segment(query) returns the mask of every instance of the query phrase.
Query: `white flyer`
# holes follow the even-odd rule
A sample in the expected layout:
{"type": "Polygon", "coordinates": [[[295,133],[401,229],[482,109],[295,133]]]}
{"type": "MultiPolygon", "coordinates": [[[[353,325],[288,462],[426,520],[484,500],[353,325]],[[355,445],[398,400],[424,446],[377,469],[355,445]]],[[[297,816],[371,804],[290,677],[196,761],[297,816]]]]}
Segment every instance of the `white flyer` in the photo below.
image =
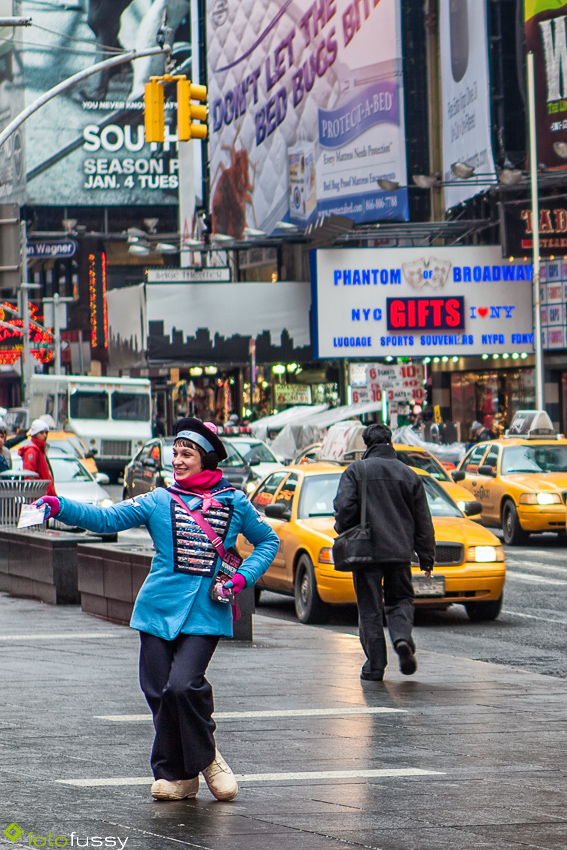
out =
{"type": "Polygon", "coordinates": [[[48,507],[46,504],[38,507],[34,504],[26,504],[22,506],[19,521],[17,527],[18,529],[41,524],[45,521],[48,507]]]}

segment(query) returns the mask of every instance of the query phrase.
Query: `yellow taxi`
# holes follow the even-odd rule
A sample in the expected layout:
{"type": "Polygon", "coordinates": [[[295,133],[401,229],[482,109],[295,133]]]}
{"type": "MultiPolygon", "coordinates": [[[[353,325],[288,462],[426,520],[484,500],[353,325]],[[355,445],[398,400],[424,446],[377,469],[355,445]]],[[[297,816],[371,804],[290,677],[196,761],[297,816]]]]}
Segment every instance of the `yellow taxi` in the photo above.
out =
{"type": "MultiPolygon", "coordinates": [[[[437,480],[461,510],[464,510],[467,505],[474,501],[478,501],[470,491],[455,481],[447,470],[433,454],[425,449],[414,446],[399,444],[393,445],[399,460],[416,469],[420,469],[428,473],[437,480]]],[[[474,519],[480,519],[480,512],[474,519]]],[[[456,477],[460,480],[458,473],[456,477]]]]}
{"type": "Polygon", "coordinates": [[[509,545],[520,545],[526,542],[530,533],[552,531],[564,536],[566,529],[567,468],[567,440],[554,438],[514,437],[509,436],[489,442],[482,442],[470,449],[458,467],[464,474],[462,484],[482,506],[482,525],[502,528],[505,543],[509,545]]]}
{"type": "Polygon", "coordinates": [[[74,458],[79,459],[92,475],[97,476],[98,469],[92,453],[88,451],[87,447],[75,433],[66,431],[57,431],[49,430],[47,443],[49,448],[52,448],[64,454],[74,458]]]}
{"type": "MultiPolygon", "coordinates": [[[[317,462],[287,467],[273,473],[261,482],[250,497],[257,510],[264,515],[278,536],[280,545],[273,563],[257,584],[257,593],[264,589],[294,596],[297,618],[304,623],[326,622],[333,604],[355,603],[352,574],[335,571],[333,565],[334,515],[333,504],[344,465],[334,462],[317,462]]],[[[504,552],[499,540],[489,531],[466,517],[436,480],[425,472],[416,470],[423,480],[436,534],[436,563],[432,579],[427,579],[416,564],[412,570],[417,605],[444,608],[453,603],[463,603],[471,620],[491,620],[497,617],[501,609],[505,572],[504,552]]],[[[240,535],[236,546],[243,557],[251,552],[251,545],[240,535]]]]}

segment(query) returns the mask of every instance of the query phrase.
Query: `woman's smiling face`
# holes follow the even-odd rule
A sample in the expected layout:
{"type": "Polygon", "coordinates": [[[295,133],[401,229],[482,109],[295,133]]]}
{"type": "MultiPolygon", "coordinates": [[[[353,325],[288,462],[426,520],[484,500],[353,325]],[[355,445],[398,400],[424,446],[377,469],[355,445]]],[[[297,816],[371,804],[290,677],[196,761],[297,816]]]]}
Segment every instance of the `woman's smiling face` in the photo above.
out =
{"type": "Polygon", "coordinates": [[[172,464],[176,480],[181,481],[192,476],[197,474],[202,471],[202,455],[196,448],[175,444],[174,443],[172,464]]]}

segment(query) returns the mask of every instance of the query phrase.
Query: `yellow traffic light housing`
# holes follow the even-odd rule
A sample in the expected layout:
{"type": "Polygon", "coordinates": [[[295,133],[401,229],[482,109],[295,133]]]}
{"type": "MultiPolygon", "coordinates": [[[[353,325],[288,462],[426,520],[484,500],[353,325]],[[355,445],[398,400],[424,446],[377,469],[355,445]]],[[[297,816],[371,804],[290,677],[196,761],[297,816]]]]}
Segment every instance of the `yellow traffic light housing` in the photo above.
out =
{"type": "Polygon", "coordinates": [[[165,132],[164,109],[164,88],[162,82],[157,78],[152,78],[151,81],[145,84],[144,105],[145,140],[147,143],[154,142],[163,143],[165,132]]]}
{"type": "Polygon", "coordinates": [[[205,86],[193,84],[188,80],[183,78],[177,80],[177,111],[178,141],[185,141],[195,138],[204,139],[208,136],[206,123],[195,123],[193,121],[206,122],[207,116],[207,105],[190,103],[192,99],[206,102],[207,90],[205,86]]]}

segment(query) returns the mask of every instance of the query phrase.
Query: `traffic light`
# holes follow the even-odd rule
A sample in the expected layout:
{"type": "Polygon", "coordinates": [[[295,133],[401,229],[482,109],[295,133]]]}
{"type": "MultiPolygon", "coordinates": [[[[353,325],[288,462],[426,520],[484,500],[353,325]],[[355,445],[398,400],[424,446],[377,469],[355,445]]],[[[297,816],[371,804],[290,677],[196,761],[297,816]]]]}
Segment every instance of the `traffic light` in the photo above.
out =
{"type": "Polygon", "coordinates": [[[191,100],[207,101],[207,90],[205,86],[193,84],[188,79],[177,79],[177,109],[178,141],[185,141],[195,138],[203,139],[207,138],[207,123],[192,123],[196,120],[200,122],[206,122],[207,116],[207,108],[205,104],[193,104],[191,100]]]}
{"type": "Polygon", "coordinates": [[[154,142],[158,142],[163,143],[165,134],[164,121],[164,88],[162,83],[158,79],[153,79],[145,84],[144,105],[145,140],[147,143],[154,142]]]}

